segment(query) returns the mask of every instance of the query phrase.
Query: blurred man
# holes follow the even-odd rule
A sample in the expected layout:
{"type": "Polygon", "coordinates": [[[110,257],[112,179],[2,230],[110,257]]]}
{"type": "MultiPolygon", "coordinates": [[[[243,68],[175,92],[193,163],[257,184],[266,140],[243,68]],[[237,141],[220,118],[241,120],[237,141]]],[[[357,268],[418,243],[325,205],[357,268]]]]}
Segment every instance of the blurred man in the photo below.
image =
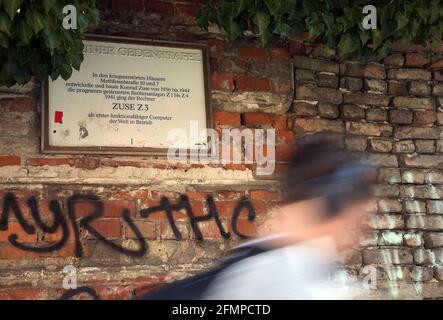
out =
{"type": "Polygon", "coordinates": [[[213,270],[197,276],[177,282],[152,292],[143,298],[148,299],[350,299],[361,292],[351,287],[335,281],[330,275],[337,269],[338,252],[348,248],[342,244],[352,245],[352,240],[372,200],[371,189],[367,177],[367,168],[363,166],[359,160],[343,151],[335,142],[322,135],[309,137],[297,143],[295,153],[287,171],[284,186],[284,200],[280,207],[273,213],[264,226],[273,225],[266,231],[267,235],[239,246],[213,270]]]}

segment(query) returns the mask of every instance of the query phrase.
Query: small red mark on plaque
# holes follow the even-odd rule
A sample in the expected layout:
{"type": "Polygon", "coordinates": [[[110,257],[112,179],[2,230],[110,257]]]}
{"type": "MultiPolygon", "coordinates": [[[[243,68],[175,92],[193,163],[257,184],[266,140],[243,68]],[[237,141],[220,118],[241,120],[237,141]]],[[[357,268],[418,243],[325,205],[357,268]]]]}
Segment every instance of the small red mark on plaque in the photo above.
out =
{"type": "Polygon", "coordinates": [[[55,111],[54,122],[55,123],[60,123],[60,124],[62,123],[63,113],[64,112],[59,111],[55,111]]]}

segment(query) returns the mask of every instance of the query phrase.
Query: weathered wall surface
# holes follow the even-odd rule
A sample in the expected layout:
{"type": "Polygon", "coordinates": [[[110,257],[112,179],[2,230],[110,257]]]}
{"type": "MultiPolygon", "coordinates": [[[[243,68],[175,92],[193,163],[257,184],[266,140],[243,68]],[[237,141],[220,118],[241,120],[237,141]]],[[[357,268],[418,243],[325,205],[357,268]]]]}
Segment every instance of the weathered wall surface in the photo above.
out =
{"type": "Polygon", "coordinates": [[[0,224],[0,298],[52,299],[60,297],[65,291],[62,287],[63,267],[71,264],[77,267],[79,286],[93,287],[101,298],[129,298],[161,282],[187,275],[207,267],[228,248],[238,243],[242,237],[255,235],[267,212],[277,205],[281,194],[278,188],[278,177],[291,151],[291,139],[313,132],[327,131],[333,133],[344,147],[362,153],[382,167],[374,173],[380,197],[374,216],[368,223],[372,229],[369,237],[343,258],[351,274],[360,275],[364,265],[378,266],[379,288],[372,296],[390,298],[396,292],[414,298],[443,298],[443,187],[442,160],[443,144],[440,138],[443,115],[440,111],[443,101],[443,60],[429,63],[423,48],[402,45],[383,61],[362,64],[342,61],[333,50],[314,45],[306,38],[264,49],[253,39],[234,45],[229,44],[218,30],[202,31],[195,23],[195,14],[205,1],[98,0],[103,13],[103,22],[93,33],[205,43],[210,47],[213,115],[216,128],[275,128],[277,137],[277,173],[271,177],[257,176],[254,165],[237,164],[217,165],[169,165],[165,159],[145,156],[45,155],[39,153],[41,101],[38,82],[20,88],[0,89],[0,200],[4,208],[0,224]],[[102,215],[90,221],[81,219],[95,211],[102,215]]]}

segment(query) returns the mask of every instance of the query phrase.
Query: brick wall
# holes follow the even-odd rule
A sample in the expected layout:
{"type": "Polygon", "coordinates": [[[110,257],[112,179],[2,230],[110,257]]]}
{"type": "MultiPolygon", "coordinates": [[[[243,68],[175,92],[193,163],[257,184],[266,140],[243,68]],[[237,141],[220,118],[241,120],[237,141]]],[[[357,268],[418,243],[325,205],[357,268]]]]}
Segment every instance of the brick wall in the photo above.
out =
{"type": "MultiPolygon", "coordinates": [[[[257,176],[254,165],[237,164],[217,165],[168,165],[163,158],[141,156],[43,155],[39,153],[41,102],[38,83],[34,82],[22,87],[0,89],[0,201],[7,210],[9,219],[0,224],[0,298],[55,299],[66,293],[62,286],[64,265],[74,265],[78,272],[78,285],[93,288],[102,299],[128,298],[150,289],[159,283],[182,277],[204,269],[244,237],[255,235],[268,212],[277,205],[281,195],[278,185],[279,174],[292,150],[290,144],[293,139],[313,132],[328,131],[347,148],[361,153],[381,167],[374,175],[380,199],[368,224],[373,230],[355,249],[343,255],[349,274],[363,276],[363,266],[372,265],[378,267],[378,290],[373,292],[373,298],[393,298],[392,294],[416,298],[443,298],[443,184],[440,130],[443,117],[440,108],[443,102],[443,61],[436,58],[430,63],[424,48],[399,44],[388,58],[363,65],[357,62],[343,61],[335,51],[312,43],[308,37],[294,40],[264,50],[255,39],[247,39],[236,45],[230,45],[216,27],[205,33],[195,23],[195,14],[205,1],[98,0],[104,22],[90,31],[95,33],[204,43],[210,47],[213,115],[216,128],[276,128],[277,173],[270,177],[257,176]],[[96,209],[103,214],[92,221],[81,220],[96,209]]],[[[76,298],[87,298],[85,293],[76,298]]]]}

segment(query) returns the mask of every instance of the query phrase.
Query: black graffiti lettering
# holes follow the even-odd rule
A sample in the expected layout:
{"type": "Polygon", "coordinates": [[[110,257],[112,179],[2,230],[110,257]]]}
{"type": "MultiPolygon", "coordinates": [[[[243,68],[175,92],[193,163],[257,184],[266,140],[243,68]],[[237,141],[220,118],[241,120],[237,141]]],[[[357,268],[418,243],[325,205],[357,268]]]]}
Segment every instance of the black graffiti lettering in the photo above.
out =
{"type": "MultiPolygon", "coordinates": [[[[96,238],[112,248],[126,255],[139,257],[144,255],[147,250],[147,246],[145,242],[141,233],[132,221],[129,212],[126,208],[123,212],[122,215],[123,220],[127,223],[136,236],[139,243],[139,248],[134,250],[125,248],[107,239],[94,228],[94,227],[89,224],[103,215],[103,204],[97,197],[93,196],[76,196],[71,199],[73,203],[80,200],[84,202],[88,202],[94,206],[94,211],[90,214],[83,218],[79,222],[80,226],[84,228],[91,234],[95,236],[96,238]]],[[[75,218],[75,205],[70,206],[74,208],[73,215],[75,218]]]]}
{"type": "Polygon", "coordinates": [[[99,296],[95,290],[93,288],[89,287],[79,287],[75,289],[70,289],[64,292],[63,295],[58,299],[61,300],[68,300],[78,295],[83,294],[87,294],[92,297],[93,300],[101,300],[99,296]]]}
{"type": "MultiPolygon", "coordinates": [[[[80,228],[85,229],[99,241],[119,252],[130,256],[139,257],[143,256],[148,250],[148,245],[144,239],[142,234],[133,221],[128,209],[123,209],[121,215],[122,219],[133,233],[138,244],[137,249],[128,249],[108,239],[93,227],[92,222],[102,217],[104,213],[104,205],[100,198],[94,194],[82,195],[74,195],[67,200],[67,216],[63,213],[59,201],[51,200],[48,206],[54,217],[51,222],[43,220],[35,197],[28,198],[27,204],[35,225],[30,224],[25,218],[19,206],[16,196],[12,193],[7,193],[4,199],[2,212],[0,218],[0,232],[8,230],[9,226],[10,214],[13,214],[21,227],[28,235],[36,234],[38,228],[45,234],[53,234],[61,229],[62,234],[61,239],[51,245],[43,246],[30,246],[20,242],[18,234],[10,234],[8,240],[14,246],[24,251],[41,252],[49,252],[61,249],[68,242],[71,232],[68,226],[70,222],[75,245],[75,257],[83,257],[83,247],[80,237],[80,228]],[[83,218],[77,219],[76,204],[80,202],[86,202],[92,206],[91,212],[83,218]]],[[[196,239],[203,240],[203,236],[199,226],[201,222],[213,220],[216,224],[221,236],[226,239],[232,235],[224,229],[214,199],[210,196],[206,198],[207,214],[200,216],[195,215],[189,198],[182,194],[177,202],[173,204],[167,197],[162,197],[159,205],[140,210],[140,216],[148,219],[149,215],[159,212],[164,212],[176,239],[181,241],[182,235],[174,219],[174,212],[185,211],[196,239]]],[[[247,197],[242,197],[235,208],[232,217],[231,226],[234,234],[241,238],[248,238],[249,236],[240,233],[237,226],[239,217],[243,210],[247,210],[248,221],[253,221],[256,216],[254,207],[247,197]]]]}
{"type": "Polygon", "coordinates": [[[140,215],[143,217],[147,217],[151,214],[159,212],[165,212],[167,219],[177,241],[182,239],[182,235],[175,222],[173,212],[184,210],[189,218],[192,230],[197,240],[203,240],[203,236],[198,225],[200,222],[207,221],[214,219],[214,220],[223,238],[229,238],[230,234],[226,232],[221,222],[214,202],[212,197],[207,198],[208,211],[209,211],[207,215],[199,216],[195,216],[189,199],[186,195],[181,195],[177,203],[173,204],[165,197],[161,198],[160,205],[147,208],[140,211],[140,215]]]}
{"type": "Polygon", "coordinates": [[[83,255],[83,249],[82,245],[80,241],[80,232],[78,224],[76,223],[76,219],[75,204],[76,200],[81,200],[85,198],[87,199],[85,200],[99,199],[96,197],[91,195],[79,196],[77,196],[79,195],[71,197],[68,201],[68,215],[71,222],[72,228],[74,233],[75,249],[75,256],[78,257],[82,257],[83,255]]]}
{"type": "Polygon", "coordinates": [[[123,221],[124,220],[136,235],[137,239],[139,243],[139,248],[135,250],[125,248],[122,246],[118,245],[111,241],[107,239],[102,235],[95,229],[89,223],[96,219],[102,215],[94,217],[89,216],[80,220],[80,225],[87,230],[99,240],[119,252],[127,255],[132,256],[138,257],[142,256],[146,253],[147,249],[146,244],[141,233],[132,221],[129,214],[129,212],[126,208],[122,214],[123,221]]]}
{"type": "Polygon", "coordinates": [[[203,237],[197,223],[204,221],[209,221],[213,218],[219,230],[222,237],[226,239],[230,237],[230,233],[226,232],[220,220],[219,215],[212,197],[207,197],[206,201],[208,208],[208,214],[201,216],[194,216],[187,196],[183,196],[186,197],[183,201],[187,202],[187,207],[190,207],[186,211],[189,217],[193,231],[197,239],[202,240],[203,237]]]}
{"type": "Polygon", "coordinates": [[[9,240],[11,244],[18,248],[26,251],[37,252],[51,252],[62,248],[65,244],[69,237],[69,229],[68,229],[65,217],[64,217],[59,204],[57,200],[52,200],[49,205],[50,210],[53,214],[53,222],[51,226],[42,221],[39,209],[35,197],[30,197],[27,201],[28,206],[31,212],[32,217],[38,228],[39,228],[45,233],[54,234],[61,226],[62,230],[62,237],[59,241],[54,244],[49,246],[37,247],[28,246],[17,241],[18,239],[17,235],[13,234],[9,236],[9,240]]]}
{"type": "Polygon", "coordinates": [[[171,206],[170,202],[166,197],[162,197],[160,201],[160,205],[147,208],[140,210],[140,216],[146,218],[148,218],[150,214],[156,213],[159,212],[165,212],[167,219],[176,239],[181,241],[182,237],[181,233],[178,229],[174,219],[173,212],[173,206],[171,206]]]}
{"type": "Polygon", "coordinates": [[[36,230],[34,226],[30,225],[24,218],[22,213],[18,205],[15,195],[11,193],[7,193],[5,196],[3,206],[2,214],[0,218],[0,230],[4,231],[8,229],[9,224],[9,212],[12,211],[20,225],[27,234],[35,234],[36,230]]]}
{"type": "Polygon", "coordinates": [[[246,238],[250,238],[250,236],[245,235],[239,232],[237,227],[238,219],[243,209],[247,209],[248,213],[247,217],[249,221],[251,221],[255,220],[256,216],[255,210],[248,198],[244,197],[242,197],[235,208],[234,211],[232,218],[232,229],[235,235],[236,235],[241,238],[245,239],[246,238]]]}
{"type": "MultiPolygon", "coordinates": [[[[68,222],[72,224],[73,235],[75,243],[75,257],[83,257],[83,249],[80,237],[80,227],[84,228],[98,240],[104,243],[114,250],[130,256],[141,257],[147,252],[148,246],[141,233],[131,218],[129,209],[123,209],[121,217],[133,233],[139,244],[137,249],[129,249],[108,240],[90,224],[103,216],[104,210],[103,202],[96,195],[77,195],[70,197],[67,203],[68,210],[67,217],[63,214],[59,201],[53,199],[49,203],[49,208],[53,215],[52,223],[43,220],[35,197],[28,198],[27,203],[35,226],[29,223],[25,218],[20,208],[16,196],[10,192],[5,194],[2,212],[0,218],[0,232],[7,231],[9,227],[10,216],[11,212],[23,230],[28,234],[36,234],[38,228],[45,234],[54,234],[61,228],[62,234],[61,239],[55,243],[47,246],[38,247],[26,245],[20,242],[17,234],[10,234],[8,240],[14,246],[24,251],[41,252],[50,252],[61,249],[67,242],[70,236],[68,222]],[[76,206],[77,202],[86,202],[93,206],[91,213],[77,221],[76,206]]],[[[178,202],[172,204],[167,197],[162,197],[159,205],[140,210],[140,216],[146,218],[151,214],[159,212],[164,212],[176,239],[181,240],[182,236],[174,219],[174,212],[184,210],[189,219],[191,227],[196,238],[203,241],[203,236],[199,227],[200,222],[214,220],[223,238],[230,238],[230,233],[226,231],[220,219],[214,199],[210,196],[205,199],[208,210],[208,214],[200,216],[195,216],[189,198],[185,195],[181,195],[178,202]]],[[[247,219],[252,222],[256,217],[255,209],[247,197],[242,197],[237,204],[232,215],[231,226],[234,234],[241,238],[250,238],[238,231],[238,220],[243,210],[247,209],[247,219]]],[[[101,299],[92,287],[78,287],[80,288],[67,290],[59,299],[64,300],[70,299],[81,294],[86,294],[96,301],[101,299]]]]}

